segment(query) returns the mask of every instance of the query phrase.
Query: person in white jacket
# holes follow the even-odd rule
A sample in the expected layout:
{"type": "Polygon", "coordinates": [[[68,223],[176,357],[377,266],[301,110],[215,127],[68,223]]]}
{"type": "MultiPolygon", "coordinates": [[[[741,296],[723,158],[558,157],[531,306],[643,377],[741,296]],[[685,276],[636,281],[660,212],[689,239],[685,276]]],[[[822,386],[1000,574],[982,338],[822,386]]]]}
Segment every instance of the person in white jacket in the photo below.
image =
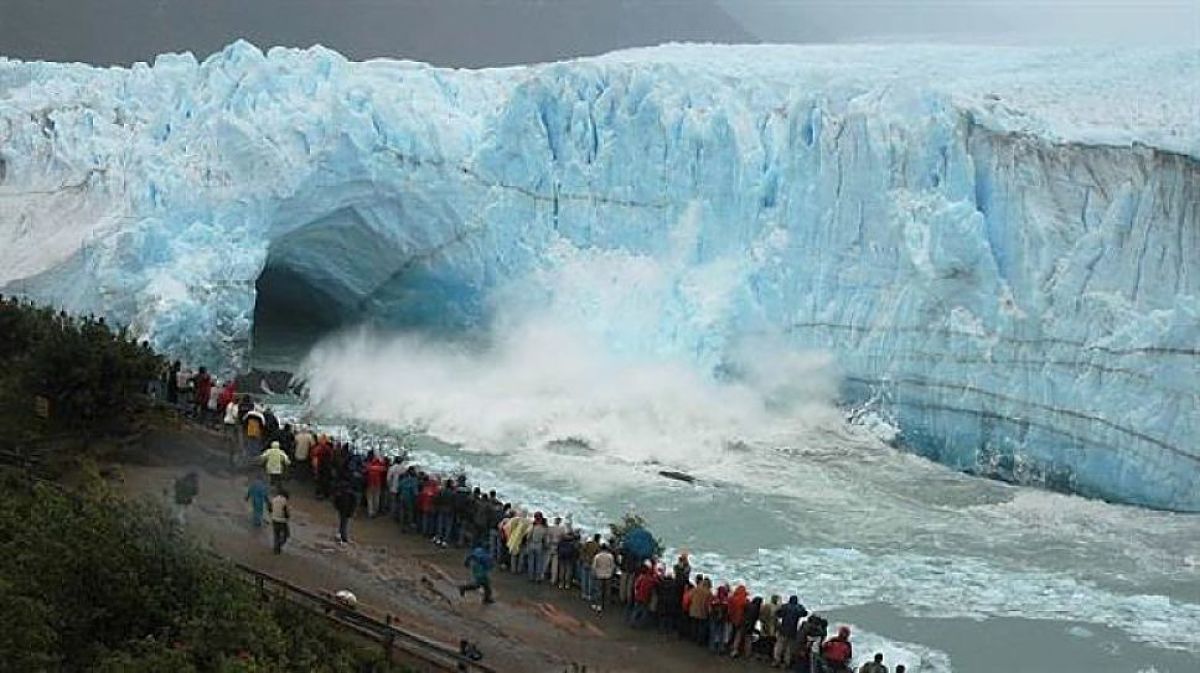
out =
{"type": "Polygon", "coordinates": [[[602,612],[610,594],[610,585],[616,571],[616,561],[607,544],[602,544],[600,550],[592,560],[592,570],[593,580],[598,591],[594,594],[592,608],[598,612],[602,612]]]}
{"type": "Polygon", "coordinates": [[[241,449],[238,415],[238,406],[236,400],[234,399],[227,403],[224,410],[223,423],[224,432],[226,435],[228,445],[227,449],[230,467],[234,469],[237,465],[237,459],[241,449]]]}

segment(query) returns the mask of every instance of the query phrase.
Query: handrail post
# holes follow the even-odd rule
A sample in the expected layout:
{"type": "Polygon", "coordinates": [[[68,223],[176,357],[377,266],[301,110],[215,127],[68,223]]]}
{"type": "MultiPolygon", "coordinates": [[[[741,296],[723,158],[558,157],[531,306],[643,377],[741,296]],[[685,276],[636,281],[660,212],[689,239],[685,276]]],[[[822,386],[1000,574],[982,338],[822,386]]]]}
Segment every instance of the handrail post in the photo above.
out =
{"type": "Polygon", "coordinates": [[[393,619],[391,613],[385,613],[386,638],[384,642],[385,654],[385,661],[390,665],[393,661],[392,657],[395,639],[395,632],[392,626],[393,619]]]}

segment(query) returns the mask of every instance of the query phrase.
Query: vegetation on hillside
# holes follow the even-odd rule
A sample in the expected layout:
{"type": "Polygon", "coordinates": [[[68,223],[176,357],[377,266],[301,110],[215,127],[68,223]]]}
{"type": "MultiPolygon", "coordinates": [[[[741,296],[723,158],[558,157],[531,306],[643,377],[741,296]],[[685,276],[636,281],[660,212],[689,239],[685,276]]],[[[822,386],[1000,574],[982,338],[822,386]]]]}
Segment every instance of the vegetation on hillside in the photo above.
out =
{"type": "Polygon", "coordinates": [[[384,671],[380,651],[347,639],[322,618],[280,601],[263,602],[257,590],[220,562],[202,551],[158,508],[150,504],[132,503],[107,493],[102,486],[75,494],[9,471],[0,471],[0,625],[0,652],[7,653],[0,669],[24,671],[223,671],[384,671]]]}
{"type": "MultiPolygon", "coordinates": [[[[12,468],[0,468],[0,653],[0,670],[132,672],[389,671],[379,650],[351,638],[322,618],[281,600],[266,601],[232,569],[199,548],[157,504],[128,502],[110,492],[97,477],[86,481],[92,486],[71,492],[12,468]]],[[[98,319],[78,317],[0,296],[0,461],[27,464],[24,448],[38,444],[54,448],[46,457],[61,466],[79,463],[67,448],[106,434],[125,434],[137,427],[134,421],[152,406],[146,389],[163,371],[164,360],[145,345],[98,319]]]]}
{"type": "Polygon", "coordinates": [[[71,317],[67,313],[0,296],[0,420],[7,430],[2,441],[16,442],[47,435],[71,432],[87,437],[99,433],[121,430],[130,420],[132,413],[146,405],[144,393],[149,382],[158,378],[164,361],[145,344],[139,344],[123,330],[113,330],[101,319],[71,317]]]}

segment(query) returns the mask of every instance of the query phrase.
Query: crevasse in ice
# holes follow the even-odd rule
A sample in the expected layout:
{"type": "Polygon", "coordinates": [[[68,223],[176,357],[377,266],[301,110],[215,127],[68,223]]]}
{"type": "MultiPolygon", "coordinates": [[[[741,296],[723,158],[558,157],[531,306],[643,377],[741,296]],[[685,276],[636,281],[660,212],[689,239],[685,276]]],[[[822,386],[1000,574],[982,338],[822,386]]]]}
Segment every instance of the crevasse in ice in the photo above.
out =
{"type": "MultiPolygon", "coordinates": [[[[241,41],[199,64],[189,53],[127,69],[0,60],[0,287],[114,320],[197,363],[238,366],[247,353],[260,275],[279,306],[342,323],[364,320],[429,329],[463,329],[487,324],[496,288],[554,265],[574,249],[666,258],[689,269],[653,325],[607,315],[602,326],[613,347],[684,355],[717,370],[726,346],[746,334],[780,334],[793,346],[834,352],[850,403],[870,400],[895,416],[908,446],[955,467],[1133,503],[1194,512],[1200,505],[1200,50],[987,50],[941,47],[729,47],[672,45],[562,63],[479,71],[447,70],[398,61],[349,62],[327,49],[261,51],[241,41]]],[[[594,307],[580,306],[579,320],[596,320],[594,307]]]]}

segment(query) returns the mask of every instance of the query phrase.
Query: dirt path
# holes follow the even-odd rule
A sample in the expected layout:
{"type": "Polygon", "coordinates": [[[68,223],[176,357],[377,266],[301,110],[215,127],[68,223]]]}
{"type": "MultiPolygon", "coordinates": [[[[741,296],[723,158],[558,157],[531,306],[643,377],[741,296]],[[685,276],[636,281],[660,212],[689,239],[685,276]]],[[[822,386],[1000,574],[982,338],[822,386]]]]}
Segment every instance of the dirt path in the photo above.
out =
{"type": "Polygon", "coordinates": [[[388,517],[370,520],[360,515],[351,522],[352,545],[340,546],[333,541],[337,518],[331,504],[314,499],[311,483],[291,482],[292,537],[281,556],[272,555],[269,528],[254,529],[244,497],[249,474],[233,472],[221,464],[218,436],[199,429],[185,428],[179,431],[159,431],[147,436],[143,448],[120,457],[113,472],[127,494],[163,498],[175,478],[191,467],[200,474],[199,496],[187,514],[187,528],[221,554],[313,590],[332,591],[347,589],[355,593],[364,611],[391,615],[400,625],[456,647],[462,637],[478,643],[486,662],[499,670],[520,673],[571,671],[573,663],[586,666],[589,673],[652,671],[656,673],[767,670],[764,665],[717,658],[670,635],[634,631],[623,625],[619,609],[597,616],[575,593],[534,585],[501,570],[492,574],[497,604],[482,606],[478,594],[460,598],[455,585],[466,580],[462,550],[441,550],[420,537],[401,533],[388,517]]]}

